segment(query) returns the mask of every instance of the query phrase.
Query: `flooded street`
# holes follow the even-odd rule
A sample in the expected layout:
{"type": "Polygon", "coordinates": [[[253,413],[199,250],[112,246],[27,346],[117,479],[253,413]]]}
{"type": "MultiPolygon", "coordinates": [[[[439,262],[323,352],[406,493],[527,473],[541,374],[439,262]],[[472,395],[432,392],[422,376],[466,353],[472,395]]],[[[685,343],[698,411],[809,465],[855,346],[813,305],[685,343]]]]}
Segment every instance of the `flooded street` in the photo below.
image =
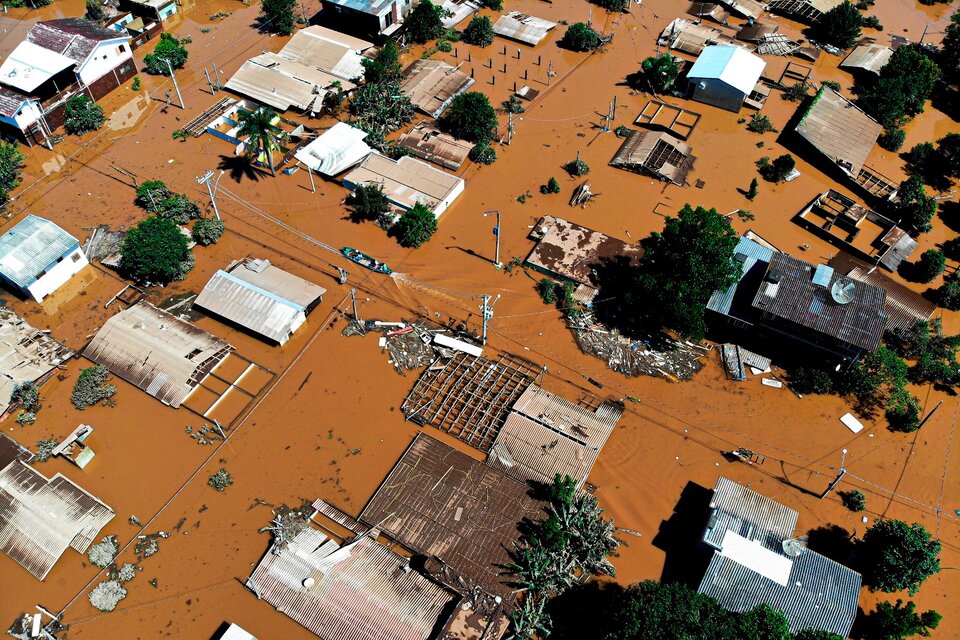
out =
{"type": "MultiPolygon", "coordinates": [[[[490,167],[464,163],[465,193],[441,216],[438,234],[420,249],[404,249],[375,225],[350,222],[339,182],[318,180],[315,194],[304,170],[290,175],[245,170],[229,143],[208,135],[179,142],[171,134],[228,93],[211,94],[202,71],[216,64],[225,82],[250,55],[279,50],[287,39],[257,34],[253,26],[259,8],[231,0],[188,3],[167,29],[192,38],[188,67],[177,75],[187,110],[163,104],[170,80],[141,74],[143,91],[135,94],[128,83],[101,101],[111,125],[81,138],[67,136],[53,151],[33,146],[18,197],[6,207],[6,229],[27,213],[50,217],[82,241],[96,225],[130,226],[142,219],[130,177],[157,179],[205,204],[209,200],[196,178],[208,170],[224,171],[217,203],[228,230],[218,245],[194,248],[197,265],[185,281],[148,292],[152,303],[198,291],[217,270],[244,256],[261,258],[328,289],[323,301],[288,343],[277,348],[208,317],[196,325],[230,342],[239,354],[275,374],[251,405],[223,408],[233,419],[226,441],[202,446],[185,431],[205,422],[184,408],[175,411],[119,379],[115,406],[76,411],[69,396],[84,359],[69,361],[64,379],[42,385],[37,424],[21,428],[9,417],[0,427],[26,447],[47,436],[63,437],[81,423],[92,425],[95,460],[83,471],[57,457],[36,467],[48,476],[61,472],[112,507],[118,516],[101,531],[121,539],[120,562],[135,562],[133,546],[139,533],[171,532],[128,587],[130,594],[113,613],[100,613],[87,602],[86,591],[102,579],[86,558],[69,549],[43,583],[0,554],[0,623],[39,605],[64,612],[71,638],[175,638],[207,640],[223,621],[238,623],[260,639],[316,637],[254,596],[243,584],[269,545],[269,535],[257,533],[272,519],[271,507],[322,498],[355,517],[420,429],[482,460],[482,454],[434,428],[406,423],[399,409],[417,374],[398,375],[377,344],[377,335],[342,337],[351,288],[356,288],[362,318],[461,323],[480,331],[480,294],[499,295],[488,346],[547,366],[544,388],[573,400],[586,396],[631,401],[588,480],[618,526],[635,531],[614,563],[621,583],[661,577],[666,562],[682,552],[657,537],[688,484],[712,488],[721,473],[799,511],[799,534],[833,523],[858,536],[880,516],[920,522],[943,541],[942,566],[960,567],[960,458],[953,449],[960,399],[929,387],[913,388],[924,414],[944,402],[920,433],[890,433],[882,417],[854,436],[838,419],[850,408],[833,395],[798,398],[787,390],[728,380],[713,350],[691,382],[625,377],[578,350],[558,311],[535,294],[536,271],[493,269],[495,239],[486,210],[502,212],[501,261],[525,258],[533,245],[527,234],[541,215],[552,214],[630,242],[638,242],[688,202],[725,213],[747,208],[755,219],[730,218],[737,232],[754,231],[780,249],[810,262],[826,262],[837,250],[790,219],[828,187],[855,193],[823,172],[818,159],[784,143],[784,134],[752,134],[733,113],[669,96],[664,101],[702,114],[689,142],[697,159],[688,186],[679,187],[607,166],[623,140],[601,128],[611,100],[617,99],[616,125],[630,126],[651,97],[631,91],[623,79],[656,51],[656,36],[685,6],[672,0],[650,0],[617,17],[581,1],[510,0],[506,7],[550,20],[587,21],[615,37],[602,53],[578,54],[557,48],[563,25],[534,49],[497,39],[485,50],[455,42],[454,51],[433,55],[475,75],[476,85],[497,106],[524,83],[542,92],[516,120],[512,143],[497,147],[498,161],[490,167]],[[776,185],[764,182],[752,203],[742,195],[756,173],[755,160],[791,152],[801,177],[776,185]],[[853,515],[835,495],[817,498],[835,476],[845,447],[849,451],[842,489],[860,488],[867,496],[867,512],[853,515]],[[583,209],[566,205],[572,191],[583,179],[570,177],[560,168],[581,153],[595,199],[583,209]],[[394,268],[394,278],[372,274],[328,249],[346,245],[359,248],[394,268]],[[767,457],[761,466],[728,461],[722,454],[744,446],[767,457]],[[207,478],[222,467],[232,474],[235,484],[221,494],[206,485],[207,478]],[[551,176],[562,184],[558,196],[538,192],[551,176]],[[337,284],[337,265],[351,272],[347,286],[337,284]],[[211,23],[218,11],[232,15],[211,23]]],[[[104,306],[127,282],[97,263],[41,305],[6,296],[4,303],[78,352],[119,306],[104,306]]],[[[909,0],[883,0],[875,11],[888,30],[868,33],[886,44],[891,34],[937,42],[954,6],[923,7],[909,0]]],[[[960,638],[960,573],[947,570],[928,580],[913,601],[946,616],[934,638],[960,638]]],[[[40,11],[12,10],[2,19],[1,55],[9,53],[29,27],[22,20],[83,13],[78,0],[60,0],[40,11]]],[[[960,128],[931,106],[908,126],[906,148],[960,128]]],[[[838,58],[824,53],[813,67],[814,81],[837,80],[849,97],[850,75],[837,69],[838,58]]],[[[867,163],[897,181],[906,176],[898,155],[875,147],[867,163]]],[[[763,111],[782,131],[798,107],[773,91],[763,111]]],[[[932,232],[921,237],[918,254],[956,235],[937,220],[932,232]]],[[[778,78],[787,60],[768,55],[765,75],[778,78]]],[[[960,333],[960,315],[943,313],[945,332],[960,333]]],[[[878,597],[864,588],[859,606],[871,611],[878,597]]],[[[286,114],[314,126],[329,127],[335,122],[286,114]]],[[[782,31],[796,36],[801,26],[778,18],[782,31]]],[[[306,3],[307,15],[320,9],[316,0],[306,3]]],[[[153,45],[135,51],[138,64],[153,45]]]]}

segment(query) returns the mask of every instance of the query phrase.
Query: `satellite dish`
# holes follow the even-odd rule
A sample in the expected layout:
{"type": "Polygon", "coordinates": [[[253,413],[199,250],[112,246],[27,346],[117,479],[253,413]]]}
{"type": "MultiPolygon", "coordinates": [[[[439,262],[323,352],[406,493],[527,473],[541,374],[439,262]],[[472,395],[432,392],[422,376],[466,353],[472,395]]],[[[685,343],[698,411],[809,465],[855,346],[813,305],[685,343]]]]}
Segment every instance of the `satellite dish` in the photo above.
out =
{"type": "Polygon", "coordinates": [[[800,556],[806,549],[805,545],[799,540],[794,538],[785,540],[782,543],[783,550],[786,555],[794,558],[800,556]]]}
{"type": "Polygon", "coordinates": [[[315,582],[314,578],[310,577],[308,577],[304,579],[302,583],[304,588],[309,589],[314,586],[315,582]]]}
{"type": "Polygon", "coordinates": [[[846,278],[838,278],[833,284],[831,288],[831,295],[834,301],[841,305],[850,303],[854,298],[855,286],[855,282],[846,278]]]}

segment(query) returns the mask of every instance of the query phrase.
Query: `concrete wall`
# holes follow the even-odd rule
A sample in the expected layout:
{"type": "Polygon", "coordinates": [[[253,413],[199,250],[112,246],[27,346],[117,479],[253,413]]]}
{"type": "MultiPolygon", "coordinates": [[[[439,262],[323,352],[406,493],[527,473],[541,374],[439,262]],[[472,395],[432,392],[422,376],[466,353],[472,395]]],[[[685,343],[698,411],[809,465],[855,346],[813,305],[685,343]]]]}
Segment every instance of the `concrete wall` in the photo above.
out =
{"type": "Polygon", "coordinates": [[[86,266],[88,262],[82,250],[77,246],[57,262],[47,268],[45,273],[38,278],[35,282],[27,287],[27,292],[36,302],[41,302],[44,298],[58,289],[74,275],[86,266]]]}
{"type": "Polygon", "coordinates": [[[740,91],[726,83],[717,79],[689,78],[688,93],[693,100],[735,112],[739,111],[746,96],[740,91]]]}
{"type": "Polygon", "coordinates": [[[448,206],[449,206],[461,195],[465,187],[465,181],[461,180],[444,201],[438,203],[433,209],[434,214],[438,219],[448,206]]]}
{"type": "Polygon", "coordinates": [[[78,75],[84,84],[91,85],[105,75],[132,58],[132,52],[127,37],[123,35],[114,40],[101,42],[79,70],[78,75]]]}

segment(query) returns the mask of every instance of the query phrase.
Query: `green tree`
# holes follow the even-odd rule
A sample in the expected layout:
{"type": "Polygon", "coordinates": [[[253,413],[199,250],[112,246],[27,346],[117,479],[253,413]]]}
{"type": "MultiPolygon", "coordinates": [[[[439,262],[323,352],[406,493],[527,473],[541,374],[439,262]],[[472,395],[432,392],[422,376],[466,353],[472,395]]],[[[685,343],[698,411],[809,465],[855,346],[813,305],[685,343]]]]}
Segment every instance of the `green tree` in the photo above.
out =
{"type": "Polygon", "coordinates": [[[280,150],[282,142],[286,140],[287,134],[273,123],[279,118],[274,111],[266,107],[261,107],[253,111],[241,110],[237,118],[239,125],[236,136],[244,140],[248,157],[257,158],[265,154],[272,176],[276,175],[273,157],[274,153],[280,150]]]}
{"type": "Polygon", "coordinates": [[[714,210],[686,205],[679,212],[678,217],[667,217],[662,233],[654,233],[643,241],[644,254],[639,266],[634,270],[620,302],[627,317],[627,326],[636,323],[638,329],[657,330],[663,327],[672,329],[686,337],[702,339],[706,331],[704,319],[705,305],[714,291],[727,288],[738,280],[741,274],[741,266],[731,258],[739,238],[727,221],[714,210]]]}
{"type": "Polygon", "coordinates": [[[841,49],[847,49],[853,46],[860,37],[863,24],[863,17],[859,10],[847,0],[824,13],[819,17],[813,26],[814,39],[821,43],[831,45],[841,49]]]}
{"type": "Polygon", "coordinates": [[[902,599],[898,599],[894,605],[888,602],[879,602],[875,611],[868,616],[866,626],[869,631],[868,637],[886,640],[906,640],[915,636],[930,637],[930,631],[938,627],[942,617],[937,611],[931,610],[917,614],[915,602],[909,601],[904,606],[902,599]]]}
{"type": "Polygon", "coordinates": [[[160,203],[171,195],[172,193],[164,182],[159,180],[147,180],[140,184],[136,189],[136,196],[135,200],[136,204],[150,212],[156,212],[160,210],[160,203]]]}
{"type": "Polygon", "coordinates": [[[202,214],[199,206],[184,194],[173,193],[159,203],[159,210],[155,212],[158,216],[172,220],[179,225],[188,223],[191,220],[199,218],[202,214]]]}
{"type": "Polygon", "coordinates": [[[440,37],[445,31],[442,21],[444,14],[444,9],[428,0],[420,0],[405,19],[406,33],[411,41],[419,45],[440,37]]]}
{"type": "Polygon", "coordinates": [[[901,150],[906,138],[906,132],[901,128],[896,128],[892,129],[886,129],[878,138],[878,144],[884,149],[895,152],[901,150]]]}
{"type": "Polygon", "coordinates": [[[657,57],[649,57],[642,60],[640,78],[628,77],[628,83],[635,89],[643,91],[648,89],[654,93],[663,93],[672,88],[679,74],[680,69],[676,59],[667,52],[657,57]],[[638,81],[642,77],[642,83],[638,81]]]}
{"type": "Polygon", "coordinates": [[[950,79],[955,80],[960,76],[960,10],[959,10],[951,16],[951,22],[947,27],[942,41],[938,61],[939,65],[943,71],[950,79]]]}
{"type": "Polygon", "coordinates": [[[441,117],[439,123],[443,129],[458,138],[474,142],[488,142],[495,138],[499,122],[495,111],[488,99],[483,93],[471,91],[457,95],[441,117]]]}
{"type": "Polygon", "coordinates": [[[925,102],[930,96],[941,73],[939,67],[925,54],[923,49],[916,45],[906,45],[897,49],[886,64],[881,68],[878,79],[860,89],[859,105],[869,114],[888,129],[898,129],[906,119],[923,112],[925,102]]]}
{"type": "Polygon", "coordinates": [[[434,234],[438,227],[437,219],[434,213],[425,205],[418,202],[413,208],[405,212],[396,223],[393,231],[402,246],[416,248],[427,242],[434,234]]]}
{"type": "Polygon", "coordinates": [[[149,73],[155,75],[169,75],[170,71],[165,61],[169,61],[174,70],[181,68],[186,64],[189,54],[182,41],[168,33],[161,33],[153,52],[144,56],[145,70],[149,73]]]}
{"type": "Polygon", "coordinates": [[[359,185],[349,197],[347,203],[351,206],[354,217],[360,220],[376,220],[386,213],[390,211],[391,205],[380,183],[371,182],[359,185]]]}
{"type": "Polygon", "coordinates": [[[601,44],[601,38],[587,23],[577,22],[567,28],[567,30],[560,41],[560,46],[575,51],[583,52],[592,51],[598,48],[601,44]]]}
{"type": "Polygon", "coordinates": [[[939,554],[941,550],[941,542],[932,539],[928,531],[919,523],[909,524],[900,520],[881,520],[867,530],[858,546],[865,584],[880,591],[893,592],[907,589],[911,595],[915,594],[924,580],[940,571],[939,554]]]}
{"type": "Polygon", "coordinates": [[[0,141],[0,208],[10,200],[9,192],[21,183],[21,176],[25,159],[17,144],[4,141],[0,141]]]}
{"type": "Polygon", "coordinates": [[[827,631],[811,629],[808,629],[801,631],[794,636],[795,640],[845,640],[842,636],[827,631]]]}
{"type": "Polygon", "coordinates": [[[859,490],[854,489],[850,491],[842,491],[838,493],[845,507],[854,512],[861,512],[865,510],[866,506],[866,496],[859,490]]]}
{"type": "Polygon", "coordinates": [[[503,0],[482,0],[482,6],[484,6],[495,11],[501,11],[503,8],[503,0]]]}
{"type": "Polygon", "coordinates": [[[628,4],[628,0],[591,0],[592,3],[612,13],[619,13],[625,11],[628,4]]]}
{"type": "Polygon", "coordinates": [[[282,35],[289,35],[293,33],[295,21],[294,13],[296,5],[296,0],[261,0],[260,25],[264,30],[282,35]]]}
{"type": "Polygon", "coordinates": [[[173,221],[155,216],[150,216],[128,231],[121,247],[120,270],[135,281],[146,284],[164,284],[183,278],[193,265],[191,252],[188,246],[188,238],[182,234],[177,224],[173,221]]]}
{"type": "Polygon", "coordinates": [[[106,118],[102,107],[83,94],[75,94],[67,100],[64,112],[64,125],[68,133],[75,135],[81,135],[87,132],[97,130],[104,124],[106,118]]]}
{"type": "Polygon", "coordinates": [[[954,272],[947,275],[944,279],[944,283],[937,291],[937,300],[939,305],[949,310],[955,311],[960,310],[960,272],[954,272]]]}
{"type": "Polygon", "coordinates": [[[107,383],[110,378],[109,371],[101,364],[81,370],[71,396],[71,402],[77,409],[81,410],[101,402],[110,405],[110,399],[116,392],[116,387],[107,383]]]}
{"type": "Polygon", "coordinates": [[[497,160],[497,156],[496,152],[485,140],[474,145],[468,153],[468,158],[472,161],[484,165],[491,165],[497,160]]]}
{"type": "Polygon", "coordinates": [[[486,16],[474,16],[463,31],[462,36],[462,40],[469,44],[484,47],[489,46],[493,41],[495,36],[490,18],[486,16]]]}
{"type": "Polygon", "coordinates": [[[208,246],[214,244],[220,240],[225,230],[224,223],[219,218],[200,218],[194,224],[192,230],[192,236],[195,242],[202,246],[208,246]]]}
{"type": "Polygon", "coordinates": [[[956,133],[949,133],[939,140],[936,153],[936,161],[939,169],[947,176],[954,178],[960,178],[960,134],[956,133]]]}
{"type": "Polygon", "coordinates": [[[758,195],[759,189],[759,183],[757,179],[753,178],[749,186],[745,197],[749,200],[753,200],[758,195]]]}
{"type": "Polygon", "coordinates": [[[795,168],[796,163],[791,154],[784,154],[774,159],[771,163],[766,157],[760,159],[757,163],[759,173],[767,181],[776,183],[784,180],[795,168]]]}
{"type": "Polygon", "coordinates": [[[369,84],[375,84],[399,80],[402,76],[402,68],[400,62],[400,51],[393,39],[388,39],[372,58],[365,57],[360,60],[364,70],[364,81],[369,84]]]}
{"type": "Polygon", "coordinates": [[[88,20],[99,23],[103,22],[106,17],[100,0],[86,0],[85,5],[85,18],[88,20]]]}
{"type": "Polygon", "coordinates": [[[828,372],[822,369],[802,367],[797,367],[789,371],[789,381],[792,388],[798,393],[803,395],[812,394],[830,394],[834,389],[834,385],[833,380],[828,372]]]}
{"type": "Polygon", "coordinates": [[[568,162],[563,165],[564,170],[568,172],[571,176],[578,177],[588,174],[590,170],[589,165],[578,156],[577,158],[568,162]]]}
{"type": "Polygon", "coordinates": [[[415,109],[408,96],[403,93],[397,80],[387,80],[374,84],[365,84],[354,91],[349,109],[353,117],[352,124],[368,133],[367,143],[378,148],[386,148],[385,136],[412,120],[415,109]]]}
{"type": "Polygon", "coordinates": [[[915,266],[915,276],[920,282],[927,283],[931,282],[945,270],[946,264],[946,259],[942,251],[935,249],[929,249],[922,254],[915,266]]]}
{"type": "Polygon", "coordinates": [[[931,223],[938,207],[937,201],[932,197],[926,194],[923,177],[912,176],[900,184],[898,191],[898,200],[890,205],[888,218],[899,221],[899,225],[916,235],[931,231],[931,223]]]}
{"type": "Polygon", "coordinates": [[[737,632],[737,637],[746,640],[793,640],[789,631],[789,623],[783,614],[773,609],[768,604],[761,604],[735,617],[735,628],[737,632]]]}
{"type": "Polygon", "coordinates": [[[540,192],[544,194],[551,194],[560,193],[561,189],[560,184],[555,177],[550,177],[546,184],[540,186],[540,192]]]}
{"type": "Polygon", "coordinates": [[[515,114],[521,114],[525,112],[525,109],[518,94],[512,94],[509,99],[501,103],[505,112],[515,114]]]}

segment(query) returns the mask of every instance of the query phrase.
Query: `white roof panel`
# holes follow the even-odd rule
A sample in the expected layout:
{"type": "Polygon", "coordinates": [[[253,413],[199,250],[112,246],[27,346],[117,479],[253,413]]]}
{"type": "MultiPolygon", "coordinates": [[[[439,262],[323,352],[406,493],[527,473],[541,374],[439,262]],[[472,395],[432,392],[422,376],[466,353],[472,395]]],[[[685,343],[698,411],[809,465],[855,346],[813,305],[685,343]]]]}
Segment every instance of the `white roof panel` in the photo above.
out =
{"type": "Polygon", "coordinates": [[[18,45],[3,62],[0,66],[0,82],[8,86],[27,92],[31,92],[56,74],[74,65],[75,61],[65,56],[37,45],[32,42],[25,40],[18,45]]]}
{"type": "Polygon", "coordinates": [[[757,83],[766,65],[764,60],[741,47],[732,45],[714,45],[705,48],[696,61],[688,74],[689,79],[717,79],[730,85],[746,95],[750,94],[757,83]]]}
{"type": "Polygon", "coordinates": [[[296,159],[316,171],[329,176],[338,174],[361,162],[373,150],[363,141],[367,134],[363,131],[342,122],[338,122],[330,129],[304,147],[300,148],[295,154],[296,159]]]}
{"type": "Polygon", "coordinates": [[[786,555],[780,554],[766,547],[760,542],[748,539],[728,529],[723,539],[720,555],[727,557],[741,565],[783,586],[788,584],[793,563],[792,559],[786,555]]]}

